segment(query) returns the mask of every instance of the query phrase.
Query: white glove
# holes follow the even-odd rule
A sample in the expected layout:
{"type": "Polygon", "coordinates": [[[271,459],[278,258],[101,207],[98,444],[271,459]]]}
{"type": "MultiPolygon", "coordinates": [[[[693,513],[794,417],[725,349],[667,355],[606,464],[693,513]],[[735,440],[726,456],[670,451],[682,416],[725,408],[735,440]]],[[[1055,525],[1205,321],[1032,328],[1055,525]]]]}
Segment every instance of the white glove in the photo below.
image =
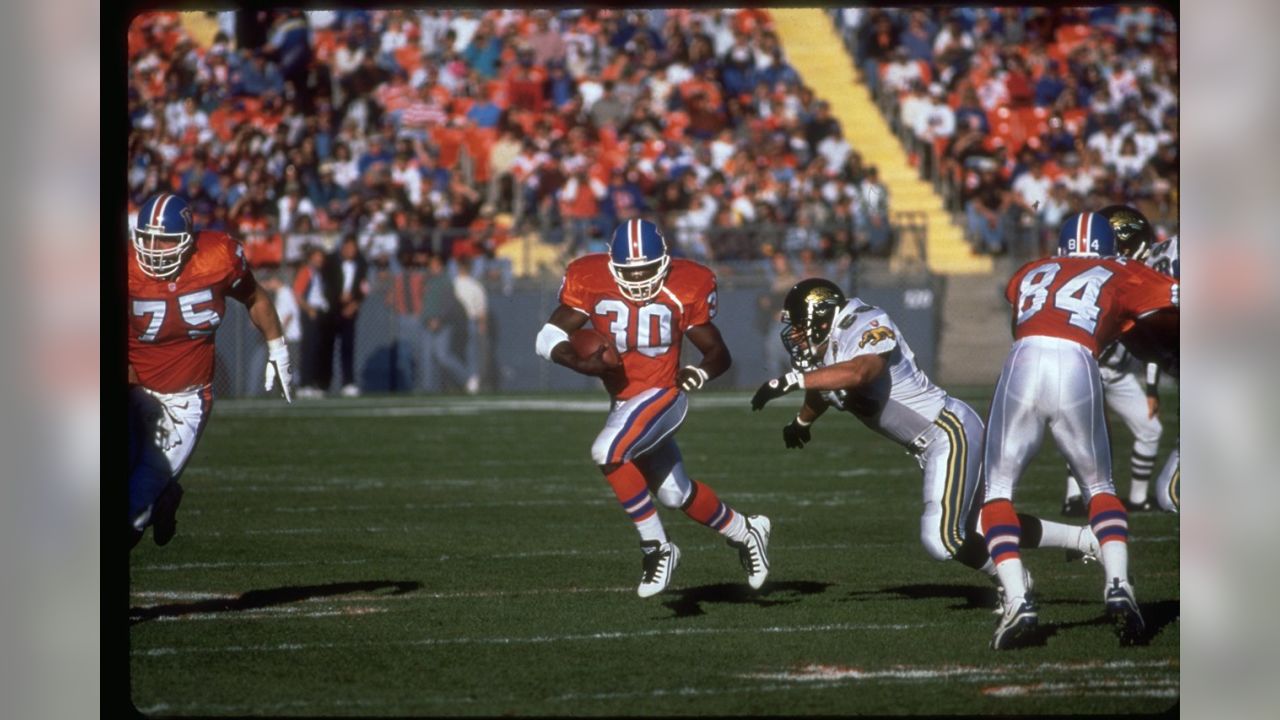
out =
{"type": "Polygon", "coordinates": [[[284,338],[280,337],[267,342],[268,354],[268,360],[265,371],[265,390],[272,391],[278,376],[280,383],[280,388],[286,402],[291,403],[292,369],[287,344],[284,338]]]}
{"type": "Polygon", "coordinates": [[[681,389],[688,392],[701,388],[708,379],[708,373],[700,367],[691,365],[685,367],[678,372],[677,379],[678,383],[681,389]]]}

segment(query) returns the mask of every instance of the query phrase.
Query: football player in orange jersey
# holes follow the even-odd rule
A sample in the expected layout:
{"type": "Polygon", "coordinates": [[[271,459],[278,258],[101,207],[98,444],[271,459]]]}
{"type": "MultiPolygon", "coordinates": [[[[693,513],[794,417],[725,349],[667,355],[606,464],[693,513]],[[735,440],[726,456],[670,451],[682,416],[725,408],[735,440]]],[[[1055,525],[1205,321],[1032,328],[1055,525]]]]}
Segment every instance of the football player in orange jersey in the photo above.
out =
{"type": "Polygon", "coordinates": [[[131,548],[140,540],[148,525],[154,526],[153,538],[158,545],[168,544],[176,529],[176,512],[184,491],[177,482],[199,439],[211,409],[214,368],[214,335],[225,314],[227,296],[246,304],[252,323],[262,332],[268,347],[265,387],[270,392],[278,381],[286,401],[290,401],[291,365],[280,321],[268,293],[255,282],[239,243],[224,233],[207,231],[192,234],[190,211],[185,198],[162,192],[141,205],[132,234],[133,252],[128,260],[128,354],[130,458],[129,500],[131,548]]]}
{"type": "Polygon", "coordinates": [[[542,357],[586,375],[600,376],[611,399],[611,410],[592,447],[592,456],[639,532],[644,553],[638,595],[646,598],[666,589],[681,556],[678,547],[668,539],[650,494],[668,508],[678,508],[695,521],[719,531],[738,552],[752,588],[760,588],[769,572],[767,549],[772,524],[764,515],[745,516],[718,499],[712,488],[687,476],[674,436],[688,410],[687,394],[725,372],[731,364],[730,352],[712,321],[717,311],[716,277],[711,270],[695,262],[669,257],[664,237],[653,222],[633,218],[615,228],[609,252],[583,256],[568,265],[559,295],[559,305],[537,336],[536,351],[542,357]],[[604,346],[592,357],[579,359],[568,339],[570,333],[589,323],[604,336],[612,339],[621,359],[621,366],[612,370],[603,361],[604,346]],[[701,363],[679,368],[682,336],[687,336],[703,355],[701,363]]]}
{"type": "Polygon", "coordinates": [[[1031,261],[1018,270],[1009,281],[1005,294],[1012,307],[1011,323],[1014,340],[992,399],[985,446],[986,492],[979,522],[1005,592],[1006,606],[991,643],[998,650],[1022,644],[1038,624],[1038,612],[1025,593],[1024,571],[1018,550],[1021,530],[1011,498],[1020,476],[1039,449],[1047,429],[1082,486],[1106,577],[1104,603],[1122,644],[1132,644],[1145,638],[1145,627],[1128,572],[1128,513],[1115,492],[1098,359],[1100,351],[1143,320],[1167,312],[1176,320],[1178,309],[1178,282],[1135,261],[1117,257],[1112,226],[1102,214],[1086,212],[1069,216],[1060,231],[1058,256],[1031,261]]]}

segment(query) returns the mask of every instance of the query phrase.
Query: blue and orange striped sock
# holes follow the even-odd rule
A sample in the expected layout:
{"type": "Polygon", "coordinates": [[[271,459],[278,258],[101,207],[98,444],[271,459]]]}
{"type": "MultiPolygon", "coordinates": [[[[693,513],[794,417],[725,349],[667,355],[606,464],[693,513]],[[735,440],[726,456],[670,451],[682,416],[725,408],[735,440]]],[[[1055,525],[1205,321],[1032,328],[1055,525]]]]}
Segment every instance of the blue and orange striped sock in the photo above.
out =
{"type": "Polygon", "coordinates": [[[996,571],[1008,599],[1025,597],[1027,590],[1025,586],[1023,568],[1020,556],[1019,547],[1021,536],[1021,526],[1015,509],[1011,501],[1006,499],[997,499],[984,504],[980,516],[980,523],[990,556],[995,565],[996,571]]]}
{"type": "Polygon", "coordinates": [[[1116,495],[1109,493],[1098,493],[1091,498],[1089,504],[1089,523],[1100,545],[1101,558],[1110,586],[1110,579],[1117,578],[1128,582],[1127,525],[1127,511],[1116,495]]]}
{"type": "Polygon", "coordinates": [[[624,510],[632,520],[643,541],[655,540],[661,543],[668,541],[664,528],[657,513],[643,475],[634,463],[627,462],[605,476],[624,510]]]}
{"type": "Polygon", "coordinates": [[[691,492],[681,509],[690,518],[716,530],[731,540],[738,542],[744,541],[747,533],[746,522],[742,515],[720,500],[713,489],[697,480],[692,482],[691,492]]]}

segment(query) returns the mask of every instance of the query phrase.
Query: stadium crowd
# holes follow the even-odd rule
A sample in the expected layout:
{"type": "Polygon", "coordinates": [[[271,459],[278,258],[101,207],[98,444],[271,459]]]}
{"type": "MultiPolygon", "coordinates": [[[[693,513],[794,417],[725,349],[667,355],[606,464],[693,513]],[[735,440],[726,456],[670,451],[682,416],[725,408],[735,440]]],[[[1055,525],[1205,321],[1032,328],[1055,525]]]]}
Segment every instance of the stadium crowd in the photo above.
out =
{"type": "Polygon", "coordinates": [[[954,207],[966,214],[968,235],[976,251],[998,253],[1008,250],[1011,242],[1030,241],[1030,254],[1042,254],[1051,244],[1047,235],[1071,212],[1101,207],[1121,199],[1143,210],[1163,235],[1176,234],[1178,189],[1178,40],[1176,19],[1165,9],[1139,6],[982,8],[841,9],[833,13],[862,73],[921,160],[923,172],[945,188],[954,207]]]}
{"type": "Polygon", "coordinates": [[[781,249],[794,258],[844,259],[857,252],[887,253],[891,244],[886,188],[846,140],[828,108],[788,65],[765,10],[543,11],[424,10],[221,13],[222,29],[206,49],[193,41],[175,13],[147,13],[134,22],[129,39],[129,192],[132,208],[160,188],[190,196],[199,227],[229,229],[243,240],[255,268],[300,267],[311,244],[331,249],[341,235],[354,232],[374,269],[393,271],[417,257],[473,257],[481,277],[510,271],[486,262],[511,234],[530,229],[571,256],[598,249],[616,222],[643,212],[666,228],[678,254],[709,261],[761,258],[781,249]]]}

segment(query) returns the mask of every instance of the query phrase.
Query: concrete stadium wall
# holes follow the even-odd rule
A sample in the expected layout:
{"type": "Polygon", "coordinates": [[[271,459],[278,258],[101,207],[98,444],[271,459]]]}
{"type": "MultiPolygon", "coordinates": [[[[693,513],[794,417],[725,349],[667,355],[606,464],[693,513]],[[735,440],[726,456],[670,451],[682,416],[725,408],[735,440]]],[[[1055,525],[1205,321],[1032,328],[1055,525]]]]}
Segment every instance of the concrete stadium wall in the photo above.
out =
{"type": "MultiPolygon", "coordinates": [[[[596,390],[600,382],[542,360],[534,352],[535,336],[555,306],[559,282],[517,286],[509,296],[490,290],[492,363],[482,377],[485,391],[518,392],[596,390]]],[[[778,335],[781,326],[774,313],[765,332],[756,304],[760,295],[769,291],[763,280],[722,283],[719,292],[720,312],[715,321],[733,356],[733,368],[710,386],[719,389],[752,389],[776,372],[785,358],[778,335]]],[[[937,367],[940,321],[941,280],[933,276],[923,275],[905,278],[861,278],[843,285],[865,301],[883,307],[902,328],[924,372],[933,375],[937,367]]],[[[362,308],[357,321],[356,357],[357,379],[363,393],[405,392],[412,387],[407,369],[399,366],[393,374],[396,338],[396,318],[383,299],[385,292],[377,281],[373,292],[362,308]]],[[[223,397],[261,395],[264,354],[261,337],[250,323],[242,305],[232,302],[217,336],[217,364],[214,394],[223,397]]],[[[456,334],[453,349],[457,355],[463,354],[465,329],[456,334]]],[[[700,355],[687,341],[683,361],[694,362],[700,355]]],[[[330,390],[337,391],[339,371],[335,351],[334,382],[330,390]]],[[[294,353],[295,375],[300,358],[294,353]]],[[[772,299],[780,306],[781,296],[772,299]]]]}

